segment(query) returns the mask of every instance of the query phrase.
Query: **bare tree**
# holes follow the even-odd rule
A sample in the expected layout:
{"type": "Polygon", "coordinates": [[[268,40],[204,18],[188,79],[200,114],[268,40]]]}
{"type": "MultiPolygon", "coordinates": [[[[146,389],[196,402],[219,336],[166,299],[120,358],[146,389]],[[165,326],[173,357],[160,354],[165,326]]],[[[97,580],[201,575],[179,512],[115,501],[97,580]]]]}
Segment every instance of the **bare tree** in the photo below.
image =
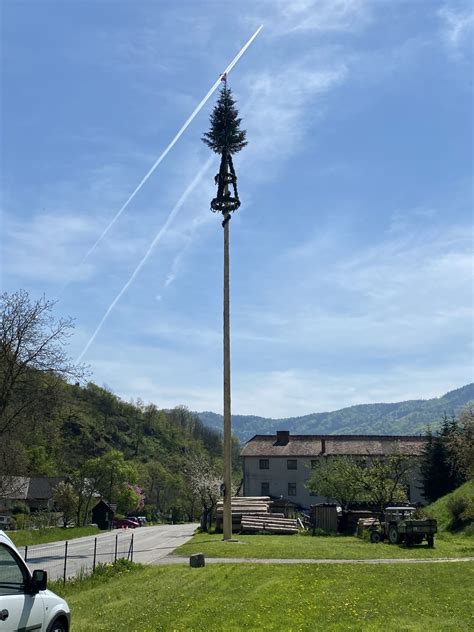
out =
{"type": "Polygon", "coordinates": [[[27,291],[21,290],[12,294],[4,293],[0,296],[0,437],[13,427],[17,427],[18,423],[38,409],[40,402],[47,406],[55,399],[62,379],[81,379],[84,374],[84,367],[74,364],[69,358],[64,348],[73,327],[73,320],[69,318],[56,319],[52,313],[55,303],[43,297],[36,300],[31,299],[27,291]]]}

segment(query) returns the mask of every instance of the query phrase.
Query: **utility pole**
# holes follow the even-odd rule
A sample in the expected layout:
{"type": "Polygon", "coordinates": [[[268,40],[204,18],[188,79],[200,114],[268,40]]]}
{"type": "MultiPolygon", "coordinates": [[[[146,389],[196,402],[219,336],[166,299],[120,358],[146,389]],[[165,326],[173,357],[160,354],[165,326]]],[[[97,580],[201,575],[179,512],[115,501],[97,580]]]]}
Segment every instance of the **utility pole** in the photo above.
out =
{"type": "Polygon", "coordinates": [[[229,225],[232,212],[236,211],[240,205],[237,188],[237,179],[233,165],[232,154],[238,152],[247,144],[245,131],[240,130],[240,122],[231,91],[227,86],[227,77],[222,75],[223,84],[216,105],[210,118],[211,124],[210,131],[205,133],[202,139],[214,152],[221,155],[220,169],[214,180],[218,187],[217,195],[211,202],[211,211],[222,213],[223,219],[222,224],[224,231],[223,335],[223,411],[224,423],[223,456],[224,460],[223,503],[223,538],[225,542],[232,538],[232,509],[231,505],[232,489],[232,464],[231,460],[232,442],[231,419],[231,378],[230,355],[230,288],[229,225]]]}

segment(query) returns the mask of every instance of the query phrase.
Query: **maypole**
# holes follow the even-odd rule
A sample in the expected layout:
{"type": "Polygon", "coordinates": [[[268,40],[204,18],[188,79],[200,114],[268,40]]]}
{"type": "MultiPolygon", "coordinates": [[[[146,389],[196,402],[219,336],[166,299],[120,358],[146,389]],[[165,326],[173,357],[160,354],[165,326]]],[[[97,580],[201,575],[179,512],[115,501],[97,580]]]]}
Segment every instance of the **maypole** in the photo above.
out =
{"type": "Polygon", "coordinates": [[[218,99],[210,118],[211,126],[209,132],[205,133],[202,139],[214,152],[221,155],[219,172],[215,177],[215,183],[218,187],[217,195],[211,202],[211,210],[223,216],[222,225],[224,233],[224,267],[223,302],[223,375],[224,459],[223,540],[232,539],[232,510],[231,506],[232,486],[232,474],[231,451],[232,442],[231,419],[231,382],[230,359],[230,334],[229,227],[231,216],[240,206],[237,187],[237,179],[233,165],[232,154],[237,153],[247,144],[245,131],[240,129],[240,121],[231,90],[227,85],[227,78],[225,73],[221,79],[223,83],[218,99]]]}

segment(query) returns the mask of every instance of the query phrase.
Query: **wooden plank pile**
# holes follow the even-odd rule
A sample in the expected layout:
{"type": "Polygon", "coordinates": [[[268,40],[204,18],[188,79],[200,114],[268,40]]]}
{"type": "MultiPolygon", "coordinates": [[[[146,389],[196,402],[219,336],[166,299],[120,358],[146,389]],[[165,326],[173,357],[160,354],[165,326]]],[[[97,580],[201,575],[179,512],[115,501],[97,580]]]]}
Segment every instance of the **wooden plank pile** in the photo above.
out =
{"type": "Polygon", "coordinates": [[[274,514],[269,513],[265,516],[246,515],[242,516],[241,523],[242,532],[247,532],[254,533],[259,532],[277,534],[293,534],[298,533],[298,523],[297,519],[292,519],[281,517],[274,517],[274,514]]]}
{"type": "MultiPolygon", "coordinates": [[[[254,533],[257,532],[263,532],[283,534],[290,534],[298,532],[297,520],[290,519],[286,519],[284,513],[270,513],[272,502],[268,496],[262,496],[260,497],[232,497],[231,501],[233,529],[254,533]]],[[[216,510],[216,529],[222,529],[223,513],[223,502],[219,500],[216,510]]]]}
{"type": "MultiPolygon", "coordinates": [[[[260,497],[231,497],[232,519],[233,530],[235,529],[240,530],[241,521],[242,515],[267,515],[271,505],[271,499],[267,496],[260,497]]],[[[221,531],[223,520],[223,501],[218,501],[216,509],[216,529],[221,531]]]]}

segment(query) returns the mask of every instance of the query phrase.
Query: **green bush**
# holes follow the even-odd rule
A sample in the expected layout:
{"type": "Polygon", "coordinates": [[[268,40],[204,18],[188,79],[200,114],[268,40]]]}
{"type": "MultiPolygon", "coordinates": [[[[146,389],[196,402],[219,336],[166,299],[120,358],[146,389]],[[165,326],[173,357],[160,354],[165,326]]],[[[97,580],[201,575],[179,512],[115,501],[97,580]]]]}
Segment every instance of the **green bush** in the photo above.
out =
{"type": "Polygon", "coordinates": [[[474,501],[464,496],[459,497],[454,497],[449,499],[447,503],[447,507],[451,517],[451,520],[449,526],[449,530],[454,531],[461,529],[471,523],[474,518],[474,501]]]}
{"type": "Polygon", "coordinates": [[[317,536],[321,536],[326,537],[331,535],[323,529],[321,528],[316,528],[312,534],[312,535],[317,536]]]}

